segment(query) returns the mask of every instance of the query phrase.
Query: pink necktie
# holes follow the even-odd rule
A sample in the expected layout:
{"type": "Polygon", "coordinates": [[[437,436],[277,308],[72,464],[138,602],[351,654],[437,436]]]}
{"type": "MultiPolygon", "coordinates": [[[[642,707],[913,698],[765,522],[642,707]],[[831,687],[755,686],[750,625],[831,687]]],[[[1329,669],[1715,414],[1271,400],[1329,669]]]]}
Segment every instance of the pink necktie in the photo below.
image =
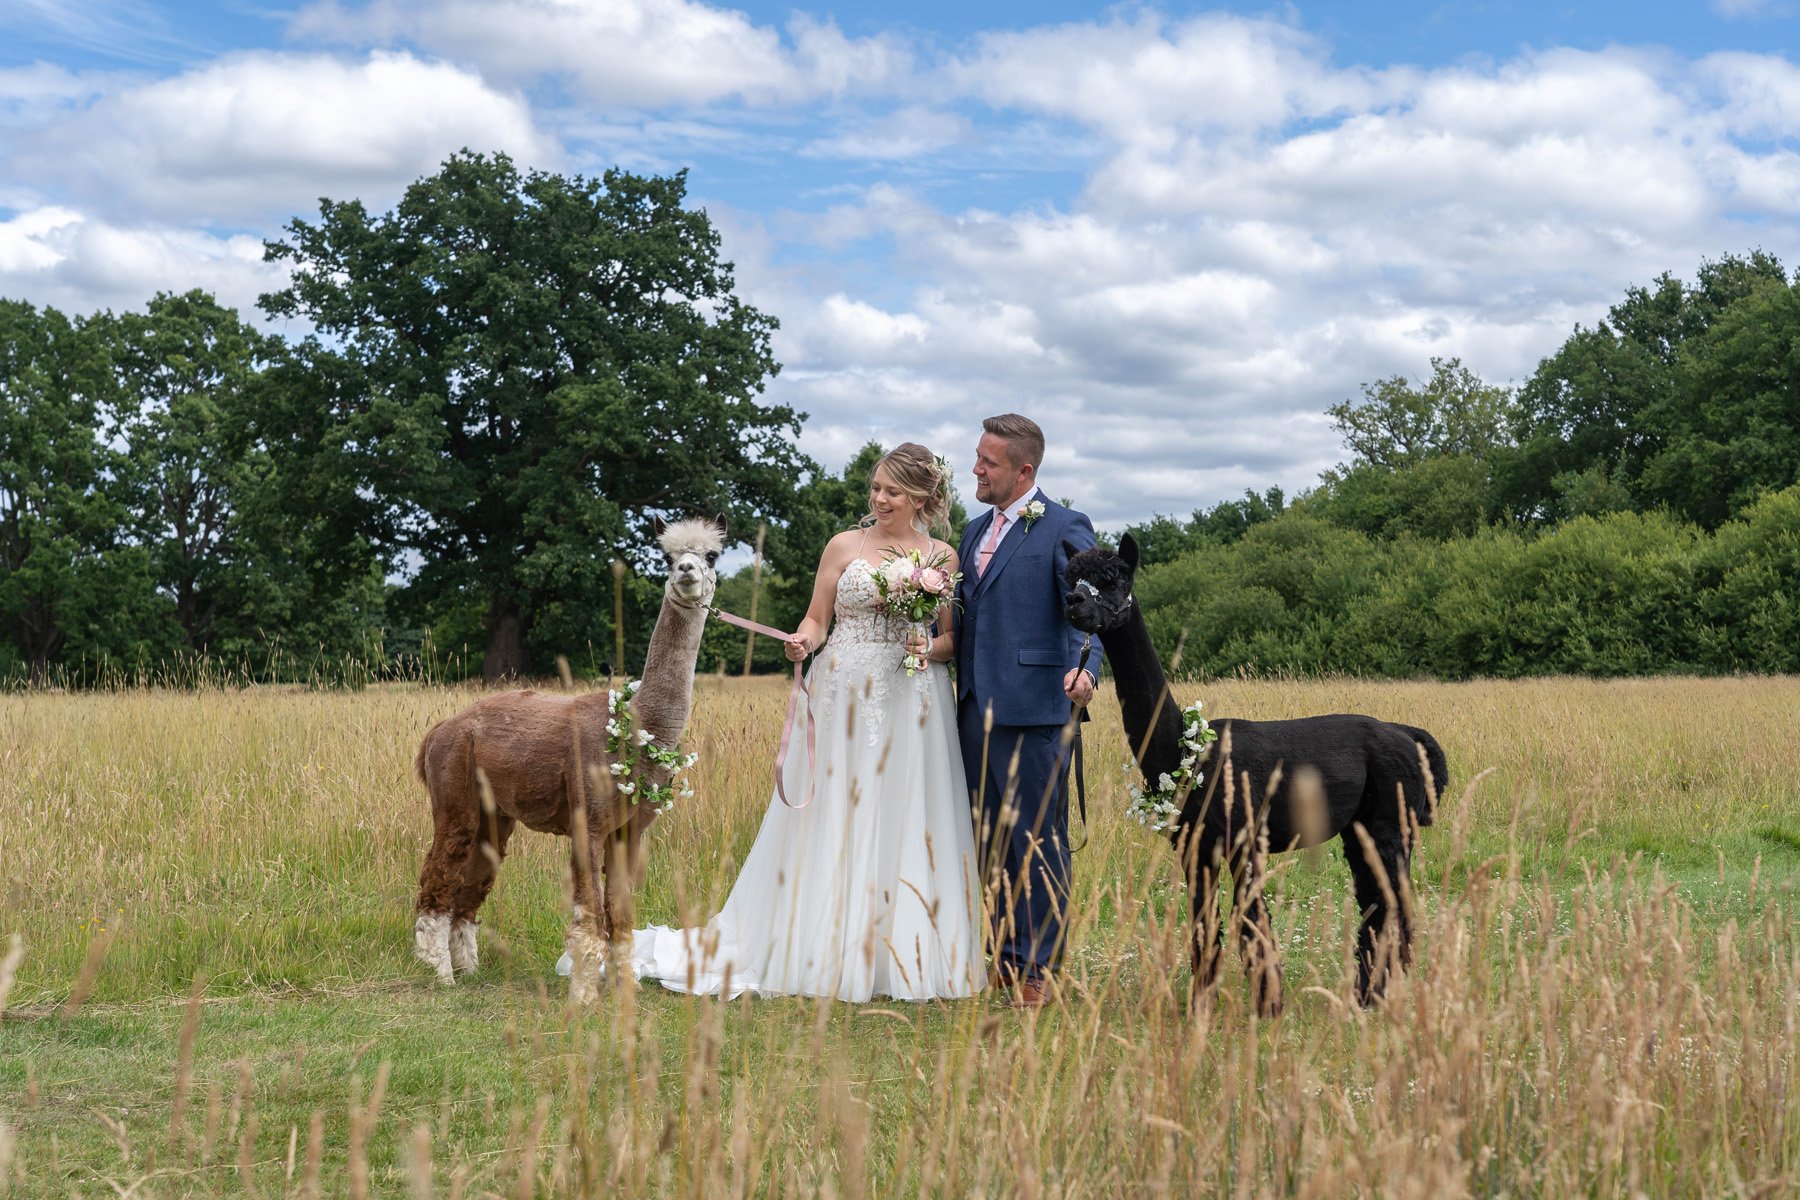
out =
{"type": "Polygon", "coordinates": [[[999,542],[1006,519],[1005,513],[997,509],[989,537],[979,552],[977,570],[978,578],[984,575],[994,552],[999,542]]]}

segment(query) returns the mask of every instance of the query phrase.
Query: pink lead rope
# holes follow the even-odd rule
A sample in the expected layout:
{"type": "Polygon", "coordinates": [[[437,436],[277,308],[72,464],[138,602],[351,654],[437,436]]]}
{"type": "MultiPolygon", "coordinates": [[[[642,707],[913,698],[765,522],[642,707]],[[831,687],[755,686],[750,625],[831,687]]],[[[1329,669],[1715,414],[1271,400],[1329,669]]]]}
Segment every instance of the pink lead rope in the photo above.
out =
{"type": "MultiPolygon", "coordinates": [[[[790,688],[788,707],[776,763],[776,791],[782,802],[792,809],[804,809],[813,797],[816,769],[816,730],[803,670],[803,662],[795,662],[793,683],[790,688]],[[798,804],[791,803],[785,792],[785,763],[797,720],[796,706],[804,707],[806,717],[806,743],[808,770],[806,797],[798,804]]],[[[709,610],[717,618],[747,631],[769,637],[784,643],[791,639],[788,633],[746,619],[714,607],[709,610]]]]}

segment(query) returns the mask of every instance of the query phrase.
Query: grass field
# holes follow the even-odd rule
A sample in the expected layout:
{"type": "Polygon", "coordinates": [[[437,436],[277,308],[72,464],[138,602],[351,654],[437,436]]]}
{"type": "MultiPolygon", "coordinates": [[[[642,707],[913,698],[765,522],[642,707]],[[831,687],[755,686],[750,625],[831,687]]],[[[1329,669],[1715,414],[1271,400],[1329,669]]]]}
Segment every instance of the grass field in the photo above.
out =
{"type": "MultiPolygon", "coordinates": [[[[1278,1021],[1255,1020],[1235,954],[1214,1009],[1189,1016],[1180,875],[1167,845],[1124,819],[1123,735],[1104,691],[1088,738],[1092,842],[1078,855],[1069,970],[1059,1004],[1024,1016],[991,999],[919,1006],[706,999],[620,986],[589,1010],[569,1010],[553,972],[566,913],[566,842],[520,833],[483,917],[483,968],[462,986],[440,989],[410,956],[412,892],[430,821],[410,760],[422,730],[471,694],[416,686],[342,693],[269,690],[0,696],[0,939],[17,933],[23,958],[0,946],[0,1193],[21,1196],[703,1195],[1776,1196],[1800,1194],[1800,750],[1800,678],[1430,684],[1219,681],[1177,689],[1215,714],[1272,717],[1357,710],[1432,728],[1448,752],[1454,783],[1413,864],[1419,931],[1415,972],[1374,1012],[1351,1006],[1349,875],[1336,849],[1275,859],[1273,917],[1286,957],[1289,1009],[1278,1021]]],[[[766,806],[782,683],[701,678],[690,735],[698,794],[655,826],[639,920],[693,923],[720,902],[766,806]]]]}

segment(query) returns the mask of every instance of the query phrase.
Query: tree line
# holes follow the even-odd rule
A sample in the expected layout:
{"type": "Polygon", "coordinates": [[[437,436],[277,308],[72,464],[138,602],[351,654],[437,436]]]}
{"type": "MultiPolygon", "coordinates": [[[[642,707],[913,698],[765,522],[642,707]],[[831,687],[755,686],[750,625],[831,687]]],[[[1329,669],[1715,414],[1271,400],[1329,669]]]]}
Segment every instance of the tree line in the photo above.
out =
{"type": "MultiPolygon", "coordinates": [[[[765,400],[776,320],[742,301],[707,214],[687,208],[685,175],[521,173],[505,156],[461,153],[409,188],[389,213],[328,199],[265,246],[290,282],[258,300],[267,325],[305,330],[293,338],[265,332],[203,291],[154,296],[141,312],[74,315],[0,299],[0,682],[66,682],[500,677],[611,669],[616,636],[640,656],[661,595],[650,528],[656,516],[722,512],[742,545],[764,530],[770,572],[722,579],[720,603],[790,629],[804,612],[823,542],[862,516],[877,444],[833,475],[795,448],[804,415],[765,400]],[[622,621],[615,629],[613,560],[624,562],[622,621]]],[[[1181,639],[1186,669],[1462,676],[1550,671],[1792,670],[1800,428],[1800,299],[1777,260],[1762,253],[1705,264],[1692,284],[1664,275],[1573,335],[1518,389],[1487,384],[1454,361],[1433,361],[1427,380],[1379,380],[1330,412],[1351,457],[1291,502],[1277,489],[1133,528],[1146,556],[1139,597],[1166,653],[1181,639]]],[[[716,625],[701,652],[704,669],[740,667],[743,635],[716,625]]],[[[764,638],[758,668],[786,666],[764,638]]]]}
{"type": "Polygon", "coordinates": [[[612,648],[612,560],[627,562],[625,620],[639,653],[661,591],[650,579],[653,519],[662,514],[724,513],[738,535],[767,523],[774,554],[819,523],[806,512],[808,488],[822,473],[793,446],[801,416],[761,396],[777,366],[769,348],[776,321],[740,300],[708,216],[685,206],[685,177],[608,172],[601,180],[518,170],[506,157],[461,153],[409,188],[392,212],[371,215],[358,201],[321,201],[317,220],[292,220],[265,256],[288,267],[290,284],[258,301],[269,320],[304,322],[302,338],[268,336],[203,292],[155,296],[141,313],[74,316],[9,300],[0,309],[0,677],[77,683],[124,677],[178,678],[195,666],[256,679],[407,673],[512,675],[555,670],[559,654],[597,671],[612,648]]]}

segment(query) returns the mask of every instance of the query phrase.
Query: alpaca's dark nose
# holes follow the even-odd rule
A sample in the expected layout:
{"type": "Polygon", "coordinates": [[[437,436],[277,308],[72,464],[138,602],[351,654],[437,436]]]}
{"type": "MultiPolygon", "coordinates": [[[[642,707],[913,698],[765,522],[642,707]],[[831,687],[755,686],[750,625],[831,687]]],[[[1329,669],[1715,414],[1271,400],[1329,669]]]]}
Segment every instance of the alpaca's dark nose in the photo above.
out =
{"type": "Polygon", "coordinates": [[[1082,624],[1082,619],[1087,615],[1086,611],[1087,599],[1081,592],[1072,590],[1065,595],[1065,609],[1066,619],[1079,628],[1086,628],[1082,624]]]}

